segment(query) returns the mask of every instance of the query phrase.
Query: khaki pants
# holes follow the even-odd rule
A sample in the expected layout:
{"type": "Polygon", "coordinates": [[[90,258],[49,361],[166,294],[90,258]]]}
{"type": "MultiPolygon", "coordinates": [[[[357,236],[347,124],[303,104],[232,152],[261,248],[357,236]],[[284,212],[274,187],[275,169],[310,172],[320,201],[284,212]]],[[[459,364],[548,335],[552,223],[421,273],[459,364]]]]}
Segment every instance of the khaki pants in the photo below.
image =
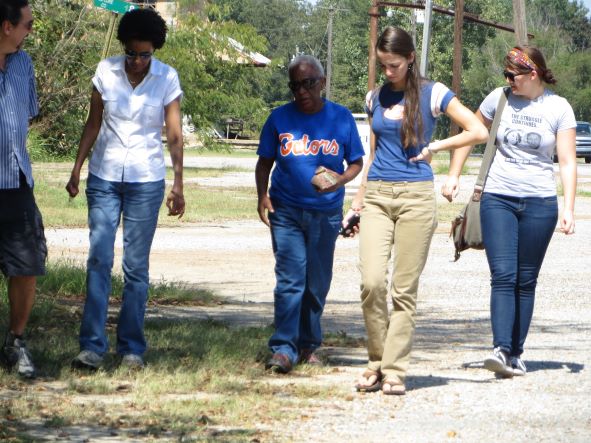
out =
{"type": "Polygon", "coordinates": [[[388,378],[397,378],[403,383],[408,368],[411,348],[415,327],[416,304],[419,278],[425,264],[433,233],[437,225],[437,208],[432,181],[414,182],[394,182],[368,181],[360,227],[360,269],[362,277],[361,292],[362,307],[368,338],[369,369],[380,371],[388,378]],[[389,315],[387,298],[388,264],[393,249],[394,253],[391,286],[391,295],[393,302],[393,312],[389,315]]]}

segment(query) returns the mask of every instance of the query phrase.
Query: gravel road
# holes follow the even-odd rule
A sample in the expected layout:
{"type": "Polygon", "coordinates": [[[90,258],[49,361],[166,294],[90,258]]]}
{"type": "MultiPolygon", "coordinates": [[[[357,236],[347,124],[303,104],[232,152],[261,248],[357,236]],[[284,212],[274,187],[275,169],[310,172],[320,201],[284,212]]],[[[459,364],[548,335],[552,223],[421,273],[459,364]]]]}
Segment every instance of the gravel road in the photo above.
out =
{"type": "MultiPolygon", "coordinates": [[[[304,377],[296,373],[285,377],[269,377],[269,383],[320,384],[342,394],[331,399],[317,398],[300,408],[300,419],[277,424],[271,441],[358,442],[396,441],[401,442],[585,442],[591,442],[591,376],[589,270],[589,246],[591,242],[591,198],[580,198],[577,202],[577,234],[568,237],[556,232],[549,249],[539,280],[534,317],[523,358],[528,366],[527,376],[500,381],[481,367],[491,348],[489,313],[489,277],[484,253],[468,250],[458,262],[453,262],[453,246],[447,234],[450,224],[442,223],[435,234],[419,293],[417,331],[407,385],[407,395],[399,398],[376,394],[356,394],[352,386],[365,365],[367,356],[363,349],[324,348],[323,353],[333,370],[323,375],[304,377]]],[[[181,281],[212,290],[232,302],[216,308],[186,308],[150,311],[153,316],[217,318],[238,325],[268,325],[272,320],[273,260],[268,230],[259,222],[234,222],[158,229],[153,248],[150,274],[155,279],[181,281]]],[[[324,314],[324,330],[364,337],[364,328],[359,305],[359,274],[357,268],[357,241],[340,239],[337,243],[333,282],[324,314]]],[[[47,235],[53,257],[62,255],[83,260],[87,249],[87,230],[50,230],[47,235]]],[[[252,183],[252,173],[235,173],[227,184],[252,183]]],[[[465,201],[474,178],[469,176],[463,180],[464,191],[459,200],[465,201]]],[[[591,175],[591,164],[579,166],[583,184],[591,175]]],[[[209,160],[217,167],[228,160],[209,160]]]]}

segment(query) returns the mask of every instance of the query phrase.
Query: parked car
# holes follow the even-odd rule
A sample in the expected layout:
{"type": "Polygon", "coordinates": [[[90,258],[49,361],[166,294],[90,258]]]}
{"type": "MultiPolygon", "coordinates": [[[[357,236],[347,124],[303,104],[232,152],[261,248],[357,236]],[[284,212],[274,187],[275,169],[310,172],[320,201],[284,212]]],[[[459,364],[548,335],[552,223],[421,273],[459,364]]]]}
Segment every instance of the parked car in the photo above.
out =
{"type": "Polygon", "coordinates": [[[576,131],[576,154],[577,158],[584,158],[586,163],[591,163],[591,123],[588,122],[578,121],[576,131]]]}
{"type": "MultiPolygon", "coordinates": [[[[576,158],[585,158],[585,163],[591,163],[591,123],[582,121],[577,121],[576,136],[576,158]]],[[[555,151],[553,158],[553,162],[559,162],[555,151]]]]}

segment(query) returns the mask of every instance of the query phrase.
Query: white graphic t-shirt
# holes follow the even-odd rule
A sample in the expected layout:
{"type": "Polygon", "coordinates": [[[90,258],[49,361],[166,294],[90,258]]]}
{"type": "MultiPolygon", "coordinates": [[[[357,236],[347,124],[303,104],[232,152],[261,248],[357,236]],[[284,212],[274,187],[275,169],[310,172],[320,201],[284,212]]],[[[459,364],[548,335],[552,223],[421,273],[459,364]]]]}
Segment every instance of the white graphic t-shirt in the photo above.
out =
{"type": "MultiPolygon", "coordinates": [[[[553,159],[556,143],[556,134],[561,131],[577,127],[573,110],[567,100],[546,89],[541,96],[533,100],[511,94],[503,111],[496,139],[497,151],[489,172],[485,185],[485,192],[520,197],[547,197],[556,195],[556,187],[553,170],[553,159]]],[[[479,109],[486,119],[493,120],[499,98],[504,88],[497,88],[486,97],[479,109]]]]}

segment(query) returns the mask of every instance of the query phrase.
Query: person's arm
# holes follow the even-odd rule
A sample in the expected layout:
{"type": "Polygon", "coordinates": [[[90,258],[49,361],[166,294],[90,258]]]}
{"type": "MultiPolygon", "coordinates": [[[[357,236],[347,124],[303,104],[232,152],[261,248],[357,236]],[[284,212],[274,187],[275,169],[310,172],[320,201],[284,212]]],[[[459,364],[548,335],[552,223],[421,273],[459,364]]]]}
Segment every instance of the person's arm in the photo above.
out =
{"type": "Polygon", "coordinates": [[[167,144],[171,159],[174,176],[173,186],[168,195],[166,201],[166,205],[169,209],[168,216],[175,216],[182,217],[185,211],[185,203],[183,191],[183,141],[181,121],[181,116],[180,97],[178,97],[164,107],[165,113],[165,119],[167,144]]]}
{"type": "Polygon", "coordinates": [[[424,160],[430,162],[435,154],[440,151],[462,149],[453,168],[453,173],[450,165],[450,171],[445,189],[451,188],[451,191],[442,191],[443,194],[450,202],[458,191],[458,181],[461,169],[473,145],[486,141],[488,137],[488,132],[482,120],[466,107],[455,96],[449,103],[445,112],[453,122],[464,130],[460,133],[442,140],[431,142],[428,146],[424,147],[419,155],[410,160],[417,161],[424,160]],[[459,168],[457,166],[462,159],[462,162],[459,168]]]}
{"type": "Polygon", "coordinates": [[[102,123],[103,115],[103,104],[101,96],[97,89],[93,87],[90,103],[90,111],[80,140],[76,158],[71,174],[71,176],[66,186],[66,189],[71,198],[75,197],[79,192],[80,171],[94,144],[98,135],[102,123]]]}
{"type": "Polygon", "coordinates": [[[271,222],[269,222],[267,212],[273,213],[274,211],[268,192],[269,177],[274,164],[274,158],[268,158],[259,156],[255,170],[255,177],[258,199],[258,208],[257,208],[260,220],[269,227],[271,222]]]}
{"type": "MultiPolygon", "coordinates": [[[[459,177],[461,174],[462,169],[473,147],[471,144],[463,147],[457,148],[450,152],[450,163],[448,175],[446,181],[442,187],[441,193],[450,203],[459,191],[459,177]]],[[[487,129],[490,129],[492,122],[484,117],[478,109],[475,114],[478,119],[484,124],[487,129]]]]}
{"type": "Polygon", "coordinates": [[[559,167],[564,197],[564,205],[562,214],[559,221],[561,231],[567,235],[575,232],[574,207],[576,191],[577,179],[576,146],[576,130],[573,128],[557,132],[556,140],[557,144],[556,149],[559,162],[559,167]]]}

